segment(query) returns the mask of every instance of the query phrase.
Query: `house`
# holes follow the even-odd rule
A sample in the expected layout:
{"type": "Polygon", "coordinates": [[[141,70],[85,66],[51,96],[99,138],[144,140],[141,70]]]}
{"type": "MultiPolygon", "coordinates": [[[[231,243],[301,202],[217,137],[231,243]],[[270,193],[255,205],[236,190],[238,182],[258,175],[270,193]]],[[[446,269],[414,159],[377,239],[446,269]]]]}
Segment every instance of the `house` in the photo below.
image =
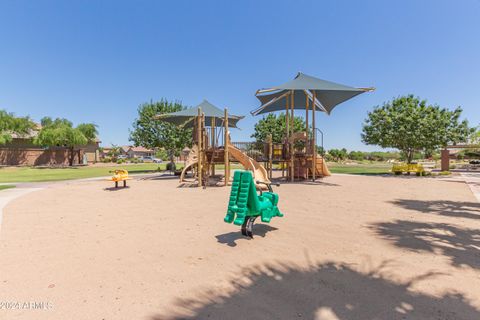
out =
{"type": "MultiPolygon", "coordinates": [[[[69,164],[69,150],[65,147],[54,147],[44,148],[34,144],[33,141],[37,134],[41,126],[37,124],[37,129],[33,130],[25,135],[12,135],[12,141],[4,145],[0,145],[0,165],[7,166],[16,166],[20,165],[31,166],[48,166],[57,165],[61,166],[69,164]]],[[[79,146],[75,148],[75,153],[74,164],[85,164],[99,162],[99,139],[85,146],[79,146]]]]}
{"type": "MultiPolygon", "coordinates": [[[[107,157],[110,157],[113,149],[113,147],[102,147],[101,149],[100,156],[101,161],[107,157]]],[[[124,156],[128,157],[128,155],[127,153],[130,147],[131,146],[123,146],[119,148],[117,156],[124,156]]]]}
{"type": "MultiPolygon", "coordinates": [[[[121,146],[118,151],[118,155],[116,156],[124,156],[128,158],[138,158],[150,156],[154,156],[155,155],[155,151],[141,146],[135,147],[137,146],[121,146]]],[[[101,158],[104,159],[105,157],[109,157],[111,153],[112,147],[103,147],[102,150],[101,154],[101,158]]]]}
{"type": "Polygon", "coordinates": [[[127,153],[127,157],[130,158],[150,157],[153,157],[155,153],[155,151],[151,149],[146,148],[141,146],[130,146],[128,149],[127,153]]]}

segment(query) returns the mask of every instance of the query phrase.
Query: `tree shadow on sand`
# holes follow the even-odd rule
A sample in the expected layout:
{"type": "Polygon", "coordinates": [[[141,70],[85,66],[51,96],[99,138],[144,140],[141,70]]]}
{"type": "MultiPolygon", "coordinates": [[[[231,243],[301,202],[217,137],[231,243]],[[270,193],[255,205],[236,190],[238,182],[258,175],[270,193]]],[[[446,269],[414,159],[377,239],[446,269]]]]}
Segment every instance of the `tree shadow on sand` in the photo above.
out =
{"type": "Polygon", "coordinates": [[[450,201],[446,200],[430,201],[415,200],[401,199],[395,200],[390,202],[397,206],[410,210],[415,210],[424,213],[435,214],[445,216],[466,218],[473,219],[480,219],[480,203],[474,202],[450,201]]]}
{"type": "Polygon", "coordinates": [[[370,227],[375,233],[384,239],[391,242],[396,246],[418,252],[428,252],[437,254],[441,254],[449,258],[452,264],[457,267],[468,266],[472,268],[480,269],[480,230],[476,229],[461,228],[445,223],[427,223],[397,220],[393,222],[386,222],[375,224],[370,227]]]}
{"type": "Polygon", "coordinates": [[[463,295],[457,292],[445,292],[440,296],[433,296],[412,291],[411,287],[418,282],[436,277],[434,273],[424,274],[406,282],[400,282],[387,279],[388,275],[383,271],[385,264],[369,272],[360,272],[344,264],[325,263],[305,269],[293,267],[289,265],[265,266],[247,269],[237,279],[232,281],[234,289],[230,294],[220,295],[213,289],[202,293],[193,299],[178,299],[174,305],[179,308],[178,314],[173,316],[154,315],[150,320],[209,319],[245,319],[254,320],[277,319],[346,319],[480,319],[480,311],[471,305],[463,295]]]}
{"type": "MultiPolygon", "coordinates": [[[[218,235],[215,236],[218,242],[233,247],[237,246],[236,240],[243,240],[247,241],[253,239],[246,237],[241,234],[240,227],[237,227],[240,229],[236,232],[231,232],[218,235]]],[[[253,227],[254,237],[264,237],[269,232],[274,231],[279,229],[269,225],[263,224],[257,224],[253,227]]]]}

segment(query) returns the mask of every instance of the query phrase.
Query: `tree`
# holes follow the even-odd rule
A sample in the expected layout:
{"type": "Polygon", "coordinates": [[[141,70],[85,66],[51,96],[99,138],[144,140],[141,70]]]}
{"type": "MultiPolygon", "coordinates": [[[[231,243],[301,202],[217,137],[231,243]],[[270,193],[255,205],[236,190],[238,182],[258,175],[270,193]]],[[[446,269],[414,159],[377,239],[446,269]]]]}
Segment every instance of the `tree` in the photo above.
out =
{"type": "Polygon", "coordinates": [[[351,151],[348,155],[348,157],[350,160],[361,161],[365,159],[365,153],[360,151],[351,151]]]}
{"type": "MultiPolygon", "coordinates": [[[[269,134],[272,134],[273,143],[282,143],[285,136],[286,128],[286,118],[284,112],[279,115],[273,114],[269,114],[265,117],[261,119],[255,124],[254,129],[254,134],[251,135],[251,137],[256,139],[257,142],[265,142],[269,134]]],[[[305,130],[305,121],[300,117],[294,117],[294,121],[293,132],[300,132],[305,130]]]]}
{"type": "Polygon", "coordinates": [[[83,146],[95,140],[98,133],[96,124],[90,123],[84,123],[80,124],[76,127],[73,126],[73,123],[66,119],[60,118],[53,119],[49,117],[45,117],[41,119],[42,127],[34,141],[38,145],[49,147],[59,146],[68,148],[69,152],[69,165],[73,166],[75,155],[74,151],[76,146],[83,146]]]}
{"type": "Polygon", "coordinates": [[[35,128],[35,124],[31,120],[29,117],[16,117],[13,113],[9,113],[4,110],[0,110],[0,145],[5,144],[11,141],[13,137],[12,135],[15,134],[20,136],[25,135],[35,128]]]}
{"type": "Polygon", "coordinates": [[[462,110],[459,106],[454,110],[443,109],[435,105],[427,105],[426,100],[421,100],[413,95],[409,95],[394,99],[390,102],[386,102],[380,107],[375,107],[373,111],[368,113],[368,116],[363,126],[362,139],[364,143],[371,145],[378,145],[384,148],[396,148],[404,154],[408,163],[411,163],[416,152],[423,152],[430,155],[433,151],[448,145],[466,141],[473,131],[468,125],[468,120],[460,121],[462,110]]]}
{"type": "Polygon", "coordinates": [[[480,145],[480,126],[478,126],[472,130],[472,133],[469,139],[469,143],[471,144],[480,145]]]}
{"type": "Polygon", "coordinates": [[[332,149],[328,151],[328,153],[334,160],[335,161],[339,161],[344,160],[346,159],[348,155],[348,151],[344,148],[340,149],[332,149]]]}
{"type": "Polygon", "coordinates": [[[179,102],[172,102],[162,99],[162,101],[145,103],[138,107],[138,117],[133,124],[133,130],[130,131],[130,140],[137,146],[143,146],[152,149],[164,148],[167,152],[171,161],[173,162],[174,156],[179,154],[182,149],[186,146],[191,146],[192,138],[192,129],[188,129],[158,120],[153,117],[156,115],[180,111],[187,108],[179,102]]]}
{"type": "Polygon", "coordinates": [[[109,149],[108,156],[113,160],[111,161],[116,161],[118,157],[119,156],[121,151],[121,147],[117,145],[113,144],[111,144],[110,151],[109,149]]]}

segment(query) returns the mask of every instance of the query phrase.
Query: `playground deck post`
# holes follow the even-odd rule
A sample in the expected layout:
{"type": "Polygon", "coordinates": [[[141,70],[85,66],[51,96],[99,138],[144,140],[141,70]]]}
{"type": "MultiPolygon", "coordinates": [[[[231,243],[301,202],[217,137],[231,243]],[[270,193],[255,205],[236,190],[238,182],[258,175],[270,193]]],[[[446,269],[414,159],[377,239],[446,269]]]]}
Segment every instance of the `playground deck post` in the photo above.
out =
{"type": "Polygon", "coordinates": [[[202,186],[203,178],[203,157],[202,152],[203,154],[203,148],[202,144],[203,140],[202,133],[202,112],[201,108],[198,108],[197,127],[197,141],[199,153],[198,154],[197,172],[198,180],[198,184],[200,188],[202,186]]]}
{"type": "MultiPolygon", "coordinates": [[[[294,143],[288,139],[290,152],[290,181],[293,182],[294,180],[295,173],[294,168],[294,151],[294,143]]],[[[291,106],[290,104],[291,110],[291,133],[290,138],[293,137],[295,120],[294,115],[294,91],[292,90],[290,95],[291,99],[291,106]]]]}
{"type": "MultiPolygon", "coordinates": [[[[216,121],[215,117],[212,117],[211,122],[211,146],[214,151],[216,146],[215,137],[215,121],[216,121]]],[[[212,161],[211,168],[209,168],[211,171],[211,175],[214,176],[215,174],[215,163],[216,162],[212,161]]]]}
{"type": "MultiPolygon", "coordinates": [[[[316,179],[316,162],[317,158],[316,141],[316,134],[315,115],[315,111],[316,91],[313,91],[312,112],[312,163],[312,180],[315,181],[316,179]]],[[[308,131],[307,134],[308,136],[308,131]]]]}
{"type": "MultiPolygon", "coordinates": [[[[228,186],[228,184],[230,177],[230,168],[229,153],[228,148],[224,148],[224,167],[225,173],[224,171],[225,186],[228,186]]],[[[228,128],[229,124],[228,119],[228,110],[226,107],[224,110],[224,145],[226,145],[229,138],[228,135],[229,133],[228,128]]]]}

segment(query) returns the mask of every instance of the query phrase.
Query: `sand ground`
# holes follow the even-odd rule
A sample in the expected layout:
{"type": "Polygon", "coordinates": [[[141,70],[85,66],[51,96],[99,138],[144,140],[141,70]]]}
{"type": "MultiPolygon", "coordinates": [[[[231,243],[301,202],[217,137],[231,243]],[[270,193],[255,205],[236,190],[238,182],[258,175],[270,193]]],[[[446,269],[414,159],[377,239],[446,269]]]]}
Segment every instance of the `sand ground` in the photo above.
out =
{"type": "Polygon", "coordinates": [[[133,180],[128,189],[105,189],[112,184],[104,181],[73,182],[53,185],[15,200],[5,208],[0,236],[0,319],[297,319],[480,319],[480,205],[464,182],[446,179],[335,175],[318,184],[285,184],[275,190],[280,194],[280,208],[286,217],[274,219],[270,225],[256,224],[254,240],[243,238],[238,227],[223,222],[230,188],[178,188],[177,179],[133,180]],[[20,304],[24,302],[45,302],[35,307],[20,304]]]}

